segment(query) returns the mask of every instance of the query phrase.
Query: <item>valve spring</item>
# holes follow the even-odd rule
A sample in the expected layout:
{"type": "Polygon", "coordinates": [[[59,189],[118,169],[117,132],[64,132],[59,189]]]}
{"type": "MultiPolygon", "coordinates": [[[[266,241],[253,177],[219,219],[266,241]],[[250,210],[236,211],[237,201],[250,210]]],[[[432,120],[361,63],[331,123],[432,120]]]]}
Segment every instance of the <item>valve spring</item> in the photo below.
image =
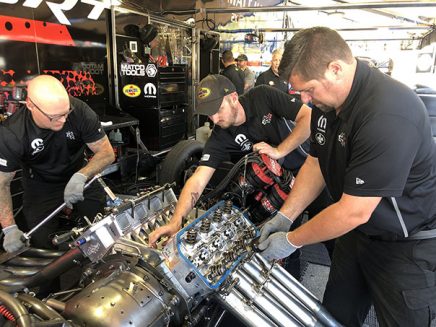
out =
{"type": "Polygon", "coordinates": [[[195,244],[196,242],[197,235],[197,231],[195,229],[191,229],[187,232],[186,241],[189,244],[195,244]]]}
{"type": "Polygon", "coordinates": [[[230,262],[234,261],[237,257],[237,253],[235,251],[231,250],[229,251],[227,251],[223,253],[223,257],[226,262],[230,262]]]}
{"type": "Polygon", "coordinates": [[[210,267],[209,279],[214,279],[214,278],[223,274],[224,274],[225,270],[225,266],[221,264],[217,264],[210,267]]]}
{"type": "Polygon", "coordinates": [[[224,208],[224,213],[227,214],[231,214],[232,210],[233,202],[231,200],[227,200],[225,203],[224,208]]]}
{"type": "Polygon", "coordinates": [[[245,241],[243,239],[239,239],[235,241],[234,244],[235,248],[239,248],[243,249],[245,246],[245,241]]]}
{"type": "Polygon", "coordinates": [[[200,232],[204,233],[208,233],[210,229],[211,221],[208,219],[204,219],[202,222],[202,223],[200,227],[200,232]]]}
{"type": "Polygon", "coordinates": [[[219,223],[221,221],[222,217],[222,211],[221,209],[217,209],[214,213],[212,220],[216,223],[219,223]]]}
{"type": "Polygon", "coordinates": [[[255,237],[256,233],[256,231],[255,230],[251,228],[252,229],[245,230],[243,234],[244,236],[244,238],[251,238],[255,237]]]}

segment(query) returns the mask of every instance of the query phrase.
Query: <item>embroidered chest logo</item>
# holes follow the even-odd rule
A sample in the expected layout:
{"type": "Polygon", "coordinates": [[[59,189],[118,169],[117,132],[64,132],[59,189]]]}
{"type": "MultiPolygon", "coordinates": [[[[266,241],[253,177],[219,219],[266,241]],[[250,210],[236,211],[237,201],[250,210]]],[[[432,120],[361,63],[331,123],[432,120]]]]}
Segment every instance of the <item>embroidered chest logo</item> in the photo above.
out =
{"type": "Polygon", "coordinates": [[[327,118],[322,115],[323,116],[320,116],[317,122],[317,128],[318,132],[315,134],[315,138],[316,142],[320,145],[324,145],[326,141],[325,135],[324,134],[326,130],[327,122],[327,118]]]}
{"type": "Polygon", "coordinates": [[[267,113],[269,114],[264,115],[262,119],[262,125],[265,125],[271,123],[272,118],[272,114],[271,113],[267,113]]]}
{"type": "Polygon", "coordinates": [[[345,132],[341,132],[338,136],[338,142],[342,145],[340,146],[345,147],[347,139],[345,132]]]}
{"type": "Polygon", "coordinates": [[[40,152],[44,150],[44,146],[43,141],[41,138],[36,138],[38,139],[34,139],[31,143],[31,146],[33,150],[32,155],[36,155],[35,154],[40,152]]]}
{"type": "Polygon", "coordinates": [[[247,139],[247,137],[243,134],[238,134],[235,138],[235,142],[240,146],[241,150],[242,151],[247,152],[245,151],[249,151],[252,149],[252,145],[253,145],[251,141],[247,139]]]}
{"type": "Polygon", "coordinates": [[[66,133],[66,137],[71,140],[75,140],[75,136],[73,132],[71,131],[67,131],[66,133]]]}

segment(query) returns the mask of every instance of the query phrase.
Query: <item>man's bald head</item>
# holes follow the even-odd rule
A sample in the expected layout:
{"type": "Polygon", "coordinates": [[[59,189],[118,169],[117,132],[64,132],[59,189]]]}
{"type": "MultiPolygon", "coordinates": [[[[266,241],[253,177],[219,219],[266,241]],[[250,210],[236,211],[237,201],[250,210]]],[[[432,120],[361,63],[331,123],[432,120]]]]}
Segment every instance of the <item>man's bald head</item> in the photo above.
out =
{"type": "Polygon", "coordinates": [[[29,82],[27,87],[28,95],[32,100],[40,106],[47,108],[62,107],[60,108],[69,107],[69,99],[68,94],[65,88],[61,82],[53,76],[47,75],[41,75],[36,77],[29,82]]]}

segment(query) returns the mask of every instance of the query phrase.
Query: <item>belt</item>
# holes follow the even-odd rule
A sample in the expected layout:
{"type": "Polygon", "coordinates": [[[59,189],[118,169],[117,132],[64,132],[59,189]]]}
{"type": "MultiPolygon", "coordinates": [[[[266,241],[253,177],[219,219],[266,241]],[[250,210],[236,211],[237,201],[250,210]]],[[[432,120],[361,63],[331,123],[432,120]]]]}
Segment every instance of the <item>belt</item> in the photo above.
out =
{"type": "Polygon", "coordinates": [[[392,242],[401,242],[419,240],[429,239],[436,238],[436,229],[432,229],[430,230],[426,230],[420,231],[408,237],[402,237],[397,235],[391,234],[393,235],[366,235],[371,239],[392,242]]]}

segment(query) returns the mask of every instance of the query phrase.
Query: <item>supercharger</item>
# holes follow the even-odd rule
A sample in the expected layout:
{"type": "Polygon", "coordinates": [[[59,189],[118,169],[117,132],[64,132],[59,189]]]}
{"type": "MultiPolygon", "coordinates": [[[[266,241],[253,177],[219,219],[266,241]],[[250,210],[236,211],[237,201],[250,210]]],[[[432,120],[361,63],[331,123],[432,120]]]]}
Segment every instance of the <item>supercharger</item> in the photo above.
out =
{"type": "MultiPolygon", "coordinates": [[[[70,249],[62,254],[53,255],[43,252],[47,264],[32,273],[21,271],[18,267],[8,269],[14,273],[1,281],[0,310],[19,326],[34,326],[44,324],[67,326],[198,326],[212,325],[219,318],[210,312],[217,312],[216,308],[229,311],[247,326],[336,326],[340,325],[322,306],[317,298],[276,263],[266,261],[256,250],[255,241],[260,232],[243,211],[228,201],[220,201],[207,211],[193,212],[184,228],[157,250],[148,246],[148,235],[155,228],[168,222],[172,215],[177,200],[170,186],[166,185],[124,200],[107,214],[98,216],[87,227],[75,233],[69,242],[70,249]],[[41,300],[37,296],[39,287],[78,265],[83,268],[76,287],[56,292],[41,300]]],[[[2,268],[12,267],[13,263],[8,262],[2,268]]]]}

